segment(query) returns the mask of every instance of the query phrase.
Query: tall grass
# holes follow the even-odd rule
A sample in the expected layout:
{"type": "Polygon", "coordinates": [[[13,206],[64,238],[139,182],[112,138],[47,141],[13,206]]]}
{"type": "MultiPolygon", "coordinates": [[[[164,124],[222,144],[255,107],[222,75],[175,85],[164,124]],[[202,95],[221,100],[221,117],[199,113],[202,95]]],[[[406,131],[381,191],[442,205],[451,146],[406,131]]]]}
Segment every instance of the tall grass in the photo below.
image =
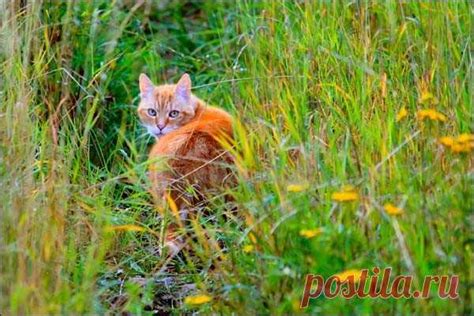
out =
{"type": "Polygon", "coordinates": [[[4,2],[1,9],[0,94],[0,311],[9,314],[45,313],[164,312],[192,311],[245,314],[332,313],[469,313],[472,302],[472,246],[470,222],[473,208],[472,153],[455,153],[439,144],[438,138],[473,132],[470,53],[471,5],[467,2],[412,3],[391,1],[381,2],[251,1],[227,2],[201,1],[134,2],[130,1],[4,2]],[[164,224],[148,192],[146,152],[153,141],[139,125],[135,112],[137,101],[137,78],[140,72],[146,72],[157,82],[173,81],[186,71],[192,75],[197,96],[226,109],[237,118],[234,154],[239,185],[228,193],[233,196],[232,207],[218,196],[209,203],[210,215],[199,217],[192,225],[189,251],[171,259],[161,247],[164,224]],[[316,299],[306,311],[298,309],[307,272],[328,276],[350,269],[393,266],[394,273],[413,275],[418,286],[426,275],[455,274],[460,275],[459,300],[431,299],[316,299]],[[361,197],[355,202],[337,203],[330,195],[350,186],[361,197]],[[446,122],[416,119],[418,109],[435,109],[447,116],[446,122]],[[199,306],[182,305],[184,297],[204,293],[213,301],[199,306]],[[405,210],[401,216],[388,216],[382,205],[392,202],[405,210]],[[301,230],[322,228],[322,234],[309,239],[301,235],[301,230]],[[398,121],[396,116],[404,107],[409,115],[398,121]]]}

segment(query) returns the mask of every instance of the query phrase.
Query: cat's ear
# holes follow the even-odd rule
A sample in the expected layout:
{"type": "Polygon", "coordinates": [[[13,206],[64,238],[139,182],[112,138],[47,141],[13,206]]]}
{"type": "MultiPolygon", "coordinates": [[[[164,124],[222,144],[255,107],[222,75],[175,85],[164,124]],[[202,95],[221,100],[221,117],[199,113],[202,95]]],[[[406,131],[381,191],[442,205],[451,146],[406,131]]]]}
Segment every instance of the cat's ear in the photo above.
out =
{"type": "Polygon", "coordinates": [[[147,94],[152,91],[153,91],[154,86],[152,82],[149,78],[148,76],[143,73],[141,73],[139,77],[139,86],[141,95],[143,96],[147,94]]]}
{"type": "Polygon", "coordinates": [[[182,75],[182,76],[176,85],[176,89],[175,92],[176,96],[186,102],[189,102],[191,98],[191,80],[190,76],[186,73],[182,75]]]}

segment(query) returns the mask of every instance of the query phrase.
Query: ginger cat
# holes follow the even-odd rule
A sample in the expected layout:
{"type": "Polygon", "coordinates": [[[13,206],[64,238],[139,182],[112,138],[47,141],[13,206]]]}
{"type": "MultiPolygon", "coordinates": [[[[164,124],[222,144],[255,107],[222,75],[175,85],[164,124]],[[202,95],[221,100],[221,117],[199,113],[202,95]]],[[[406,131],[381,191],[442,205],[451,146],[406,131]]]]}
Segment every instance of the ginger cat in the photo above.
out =
{"type": "MultiPolygon", "coordinates": [[[[149,174],[152,184],[152,192],[156,199],[166,198],[166,194],[170,195],[180,212],[181,219],[185,219],[196,203],[200,202],[204,196],[219,188],[231,184],[232,176],[229,167],[233,162],[232,156],[222,148],[220,140],[224,139],[228,141],[232,139],[232,117],[225,111],[208,105],[191,93],[191,80],[189,74],[184,74],[175,85],[163,85],[155,86],[145,74],[140,74],[139,83],[141,100],[138,109],[138,114],[142,123],[147,129],[149,133],[156,137],[156,141],[149,154],[149,159],[160,160],[150,165],[149,174]],[[189,190],[190,185],[194,190],[189,190]]],[[[168,228],[167,245],[176,248],[175,238],[173,234],[176,229],[176,224],[170,224],[168,228]]]]}

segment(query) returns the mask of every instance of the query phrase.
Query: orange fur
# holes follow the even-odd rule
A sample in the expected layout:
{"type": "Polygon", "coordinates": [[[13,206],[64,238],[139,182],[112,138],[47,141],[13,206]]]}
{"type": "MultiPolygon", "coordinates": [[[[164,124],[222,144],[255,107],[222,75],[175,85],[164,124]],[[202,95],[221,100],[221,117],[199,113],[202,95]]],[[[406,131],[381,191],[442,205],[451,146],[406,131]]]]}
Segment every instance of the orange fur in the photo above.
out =
{"type": "MultiPolygon", "coordinates": [[[[221,147],[221,140],[232,140],[232,117],[226,112],[220,109],[209,106],[191,93],[191,82],[189,77],[186,73],[176,85],[164,85],[155,87],[148,78],[142,74],[140,80],[141,101],[138,110],[138,114],[142,122],[151,134],[158,137],[150,152],[149,159],[155,161],[150,164],[149,174],[152,184],[152,193],[159,200],[165,199],[168,192],[180,211],[191,210],[206,195],[233,182],[229,167],[233,162],[232,156],[221,147]],[[194,188],[195,194],[189,193],[189,186],[194,188]],[[173,111],[179,113],[175,115],[171,115],[173,111]]],[[[168,230],[167,241],[174,240],[173,233],[177,225],[171,225],[168,230]]]]}
{"type": "Polygon", "coordinates": [[[197,199],[186,198],[184,192],[185,186],[194,185],[199,193],[204,194],[209,191],[223,187],[229,174],[229,170],[224,166],[232,163],[232,157],[222,149],[219,139],[232,137],[232,117],[224,111],[200,103],[196,112],[196,116],[185,125],[159,138],[152,148],[149,155],[149,159],[164,158],[167,166],[164,170],[162,162],[150,167],[150,175],[156,196],[162,196],[165,190],[169,189],[179,208],[190,206],[197,199]]]}

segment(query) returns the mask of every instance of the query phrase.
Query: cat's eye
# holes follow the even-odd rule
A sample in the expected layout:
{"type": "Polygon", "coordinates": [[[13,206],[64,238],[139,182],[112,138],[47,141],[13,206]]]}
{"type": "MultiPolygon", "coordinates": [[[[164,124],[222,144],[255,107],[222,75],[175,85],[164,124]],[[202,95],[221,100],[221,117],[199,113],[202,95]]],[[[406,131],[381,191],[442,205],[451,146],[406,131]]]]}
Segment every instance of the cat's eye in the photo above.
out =
{"type": "Polygon", "coordinates": [[[169,112],[169,117],[174,118],[175,118],[179,115],[179,111],[175,110],[173,110],[169,112]]]}
{"type": "Polygon", "coordinates": [[[153,117],[157,115],[157,113],[155,109],[150,108],[150,109],[147,110],[148,115],[153,116],[153,117]]]}

